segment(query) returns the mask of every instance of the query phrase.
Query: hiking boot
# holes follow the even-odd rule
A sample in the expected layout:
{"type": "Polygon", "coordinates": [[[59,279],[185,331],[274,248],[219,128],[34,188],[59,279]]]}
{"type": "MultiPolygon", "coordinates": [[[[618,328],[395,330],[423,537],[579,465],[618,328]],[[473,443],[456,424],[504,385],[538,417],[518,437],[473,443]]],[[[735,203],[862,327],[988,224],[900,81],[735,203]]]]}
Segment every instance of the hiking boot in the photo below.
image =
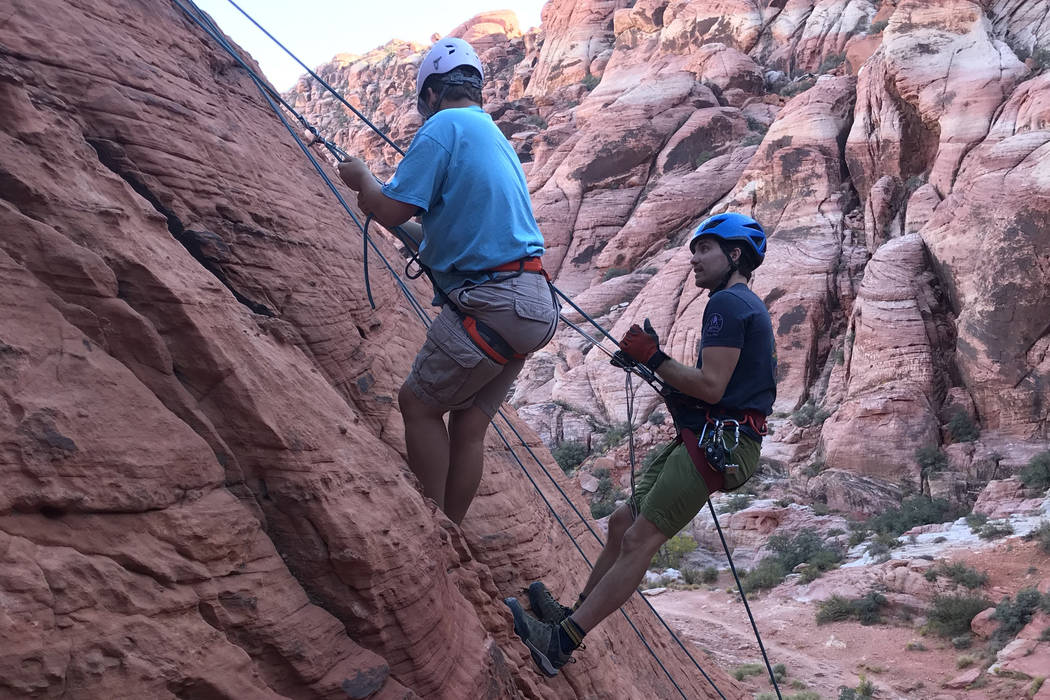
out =
{"type": "Polygon", "coordinates": [[[546,623],[557,625],[572,613],[573,609],[559,603],[542,582],[538,581],[530,584],[527,591],[531,609],[537,618],[546,623]]]}
{"type": "Polygon", "coordinates": [[[569,652],[563,652],[560,646],[558,625],[548,623],[535,619],[525,612],[515,597],[509,597],[504,601],[513,614],[515,632],[530,651],[533,660],[541,671],[550,678],[557,675],[559,669],[567,663],[576,663],[569,652]]]}

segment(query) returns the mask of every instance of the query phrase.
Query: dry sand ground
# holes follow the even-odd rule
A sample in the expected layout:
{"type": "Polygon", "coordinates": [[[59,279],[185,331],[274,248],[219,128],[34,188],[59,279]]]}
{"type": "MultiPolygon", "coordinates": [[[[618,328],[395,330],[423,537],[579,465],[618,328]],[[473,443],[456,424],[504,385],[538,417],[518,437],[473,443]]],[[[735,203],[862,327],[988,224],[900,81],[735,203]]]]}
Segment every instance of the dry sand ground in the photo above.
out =
{"type": "MultiPolygon", "coordinates": [[[[792,600],[792,584],[785,584],[766,594],[753,594],[749,601],[772,664],[785,664],[788,676],[780,689],[786,699],[804,689],[817,692],[822,699],[837,700],[840,686],[856,687],[862,674],[879,688],[878,700],[893,698],[952,700],[1020,700],[1029,696],[1030,680],[984,676],[969,688],[947,688],[943,685],[965,672],[957,666],[962,655],[977,656],[984,643],[979,641],[969,650],[954,649],[948,640],[922,633],[918,624],[899,621],[865,627],[855,622],[840,622],[817,626],[815,619],[817,605],[792,600]]],[[[724,571],[716,585],[698,590],[671,590],[650,599],[657,611],[688,640],[711,653],[721,668],[731,671],[746,663],[761,663],[760,652],[739,595],[725,592],[732,584],[731,574],[724,571]]],[[[990,582],[980,593],[994,601],[1033,585],[1050,575],[1050,558],[1038,551],[1034,544],[1014,539],[982,552],[955,552],[951,559],[988,573],[990,582]]],[[[744,681],[755,694],[774,690],[765,671],[744,681]]]]}

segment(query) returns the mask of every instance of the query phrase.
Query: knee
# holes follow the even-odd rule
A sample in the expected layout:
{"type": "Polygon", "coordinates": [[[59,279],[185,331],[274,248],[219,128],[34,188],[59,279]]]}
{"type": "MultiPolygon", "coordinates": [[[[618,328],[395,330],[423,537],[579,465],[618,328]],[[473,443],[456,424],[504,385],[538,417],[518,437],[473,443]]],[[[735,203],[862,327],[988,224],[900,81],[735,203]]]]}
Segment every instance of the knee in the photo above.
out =
{"type": "Polygon", "coordinates": [[[668,538],[658,529],[640,517],[627,529],[622,538],[621,551],[626,554],[639,553],[646,553],[651,557],[668,538]]]}
{"type": "Polygon", "coordinates": [[[622,539],[625,533],[632,523],[634,519],[634,515],[629,504],[624,504],[617,508],[610,517],[608,525],[609,529],[608,534],[608,540],[618,545],[622,539]]]}

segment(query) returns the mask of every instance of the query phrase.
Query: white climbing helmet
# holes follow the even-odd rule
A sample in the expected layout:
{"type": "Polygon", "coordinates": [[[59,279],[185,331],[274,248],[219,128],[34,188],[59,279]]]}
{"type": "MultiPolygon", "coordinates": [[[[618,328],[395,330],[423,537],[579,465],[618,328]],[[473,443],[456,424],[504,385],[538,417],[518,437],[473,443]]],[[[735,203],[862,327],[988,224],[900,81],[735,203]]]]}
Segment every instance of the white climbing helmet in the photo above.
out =
{"type": "Polygon", "coordinates": [[[484,72],[480,59],[469,43],[459,38],[448,37],[440,40],[434,44],[420,63],[417,77],[416,92],[417,100],[419,99],[425,82],[432,75],[446,73],[460,66],[470,66],[477,70],[484,81],[484,72]]]}

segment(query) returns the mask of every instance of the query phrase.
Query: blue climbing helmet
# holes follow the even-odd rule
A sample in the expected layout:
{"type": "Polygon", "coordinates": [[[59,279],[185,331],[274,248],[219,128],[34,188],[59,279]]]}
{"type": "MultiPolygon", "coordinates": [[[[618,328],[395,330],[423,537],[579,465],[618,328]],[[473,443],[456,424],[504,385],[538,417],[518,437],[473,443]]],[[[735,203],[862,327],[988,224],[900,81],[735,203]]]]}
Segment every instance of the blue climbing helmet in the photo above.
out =
{"type": "MultiPolygon", "coordinates": [[[[758,267],[764,260],[766,250],[767,238],[763,228],[755,219],[742,214],[729,212],[715,215],[703,220],[695,230],[690,241],[690,250],[692,250],[697,240],[704,236],[712,236],[729,243],[739,241],[745,244],[742,249],[753,259],[754,267],[758,267]]],[[[731,266],[735,267],[731,259],[731,266]]]]}

